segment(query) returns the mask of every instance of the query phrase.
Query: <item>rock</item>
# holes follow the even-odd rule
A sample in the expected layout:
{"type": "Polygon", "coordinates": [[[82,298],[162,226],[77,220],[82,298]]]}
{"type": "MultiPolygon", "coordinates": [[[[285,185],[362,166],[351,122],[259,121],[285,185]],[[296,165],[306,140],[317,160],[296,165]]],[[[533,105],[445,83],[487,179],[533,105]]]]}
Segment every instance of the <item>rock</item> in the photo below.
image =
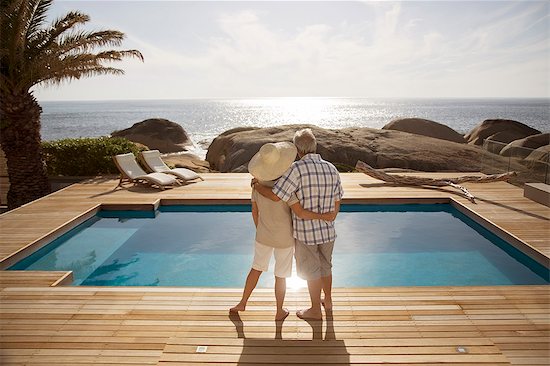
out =
{"type": "Polygon", "coordinates": [[[208,162],[203,160],[195,154],[185,152],[183,153],[176,153],[164,155],[162,157],[163,161],[168,165],[172,167],[181,168],[186,168],[194,171],[198,173],[203,173],[210,172],[210,167],[208,162]]]}
{"type": "Polygon", "coordinates": [[[523,160],[521,162],[528,170],[525,178],[525,182],[543,182],[548,183],[549,179],[548,175],[550,171],[550,145],[546,145],[538,148],[534,150],[523,160]]]}
{"type": "Polygon", "coordinates": [[[525,159],[525,160],[541,162],[546,163],[547,166],[550,162],[550,145],[546,145],[538,148],[531,152],[525,159]]]}
{"type": "Polygon", "coordinates": [[[394,120],[385,125],[382,129],[390,130],[394,130],[416,134],[460,143],[464,143],[466,142],[463,136],[451,128],[437,122],[425,119],[417,118],[403,118],[394,120]]]}
{"type": "Polygon", "coordinates": [[[131,127],[120,131],[114,131],[111,135],[114,137],[122,137],[134,142],[137,142],[147,146],[150,149],[156,149],[163,153],[184,151],[186,147],[194,146],[184,129],[177,123],[165,119],[157,118],[145,120],[135,124],[131,127]]]}
{"type": "Polygon", "coordinates": [[[369,128],[324,129],[309,125],[288,125],[276,127],[236,129],[228,131],[215,138],[208,150],[206,158],[212,169],[222,172],[246,172],[248,162],[265,142],[291,141],[296,130],[307,127],[311,128],[317,138],[318,150],[322,157],[336,165],[354,167],[357,161],[361,160],[376,168],[397,168],[424,171],[480,171],[482,154],[488,154],[498,163],[506,167],[507,159],[487,152],[477,147],[429,137],[391,130],[380,130],[369,128]]]}
{"type": "Polygon", "coordinates": [[[510,156],[522,158],[526,158],[528,156],[536,149],[546,145],[550,145],[550,133],[541,133],[543,134],[532,135],[522,139],[516,140],[512,142],[507,145],[500,151],[500,155],[505,156],[510,156]]]}
{"type": "Polygon", "coordinates": [[[503,146],[517,139],[518,134],[514,131],[505,130],[494,134],[488,137],[486,140],[489,140],[497,142],[504,144],[503,146]]]}
{"type": "Polygon", "coordinates": [[[513,131],[501,131],[490,136],[486,139],[484,145],[483,143],[483,148],[490,152],[495,154],[499,154],[502,149],[509,143],[513,141],[517,138],[517,133],[513,131]]]}
{"type": "Polygon", "coordinates": [[[541,132],[522,123],[513,120],[499,119],[489,119],[482,122],[469,132],[465,137],[468,143],[480,146],[487,138],[500,132],[507,131],[507,139],[511,139],[509,142],[514,140],[521,139],[530,135],[540,134],[541,132]]]}

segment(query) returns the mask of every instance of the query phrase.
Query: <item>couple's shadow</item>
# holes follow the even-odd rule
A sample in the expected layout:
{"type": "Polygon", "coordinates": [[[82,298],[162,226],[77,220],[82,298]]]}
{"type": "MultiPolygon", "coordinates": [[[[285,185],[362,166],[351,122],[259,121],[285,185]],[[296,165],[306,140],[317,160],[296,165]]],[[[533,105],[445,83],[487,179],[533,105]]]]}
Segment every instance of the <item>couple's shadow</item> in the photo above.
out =
{"type": "Polygon", "coordinates": [[[274,338],[248,338],[245,333],[244,324],[239,314],[229,314],[229,319],[234,323],[238,338],[243,339],[243,345],[241,354],[239,360],[239,365],[262,364],[266,364],[275,362],[279,364],[294,364],[311,363],[318,364],[322,363],[341,364],[346,365],[350,363],[349,355],[343,340],[337,340],[334,329],[334,321],[332,311],[327,311],[325,320],[312,321],[304,320],[312,329],[312,340],[298,339],[283,339],[282,331],[284,321],[275,321],[275,327],[274,338]],[[323,338],[323,323],[325,323],[325,332],[323,338]]]}

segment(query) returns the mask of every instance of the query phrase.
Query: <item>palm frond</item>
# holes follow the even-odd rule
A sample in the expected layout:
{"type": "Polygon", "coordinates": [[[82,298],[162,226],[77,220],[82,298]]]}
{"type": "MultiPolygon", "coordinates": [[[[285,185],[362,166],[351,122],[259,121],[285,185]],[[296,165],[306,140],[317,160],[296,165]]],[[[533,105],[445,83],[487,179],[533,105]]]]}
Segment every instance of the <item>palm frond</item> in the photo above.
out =
{"type": "Polygon", "coordinates": [[[0,3],[0,47],[2,50],[2,67],[11,60],[10,56],[15,54],[17,50],[22,49],[21,45],[24,41],[25,32],[21,30],[27,14],[27,2],[24,0],[2,0],[0,3]]]}
{"type": "Polygon", "coordinates": [[[141,60],[144,58],[138,50],[123,50],[121,51],[106,51],[95,54],[89,53],[81,53],[68,55],[61,59],[57,59],[55,63],[41,65],[42,69],[41,78],[35,83],[52,84],[58,84],[65,80],[80,79],[80,78],[94,75],[115,74],[124,74],[123,70],[111,67],[105,66],[105,62],[119,61],[126,57],[133,57],[141,60]]]}
{"type": "Polygon", "coordinates": [[[29,20],[29,23],[27,28],[26,37],[28,39],[34,38],[35,34],[41,31],[44,26],[47,16],[47,12],[52,4],[54,0],[40,0],[34,3],[34,10],[32,16],[29,20]]]}
{"type": "Polygon", "coordinates": [[[88,15],[78,12],[70,12],[63,17],[57,19],[46,32],[41,33],[37,38],[33,44],[37,52],[40,52],[47,49],[53,45],[55,45],[59,42],[58,38],[65,32],[79,24],[83,24],[90,20],[88,15]]]}
{"type": "Polygon", "coordinates": [[[92,66],[84,68],[81,66],[75,69],[66,69],[61,73],[49,75],[48,78],[40,82],[41,83],[48,86],[54,85],[58,85],[66,81],[77,80],[81,78],[88,77],[106,75],[124,75],[124,70],[116,68],[111,67],[97,66],[92,66]]]}
{"type": "Polygon", "coordinates": [[[0,19],[1,19],[2,34],[9,37],[2,37],[6,44],[9,45],[11,50],[21,50],[25,48],[30,37],[42,27],[46,19],[46,15],[47,11],[52,4],[52,0],[2,0],[0,19]]]}
{"type": "Polygon", "coordinates": [[[2,32],[0,54],[1,93],[14,90],[25,91],[38,83],[57,84],[65,80],[77,79],[89,76],[109,74],[122,74],[123,70],[105,65],[110,62],[119,61],[127,57],[132,57],[143,61],[143,55],[137,50],[100,50],[105,47],[112,46],[117,47],[121,45],[125,34],[114,30],[86,31],[78,30],[74,27],[89,21],[89,16],[75,10],[57,19],[48,27],[44,27],[46,13],[53,0],[0,0],[0,31],[2,32]]]}
{"type": "Polygon", "coordinates": [[[136,58],[142,61],[144,60],[143,55],[137,50],[120,50],[118,51],[106,51],[98,53],[96,57],[97,57],[103,61],[120,61],[126,57],[136,58]]]}
{"type": "Polygon", "coordinates": [[[122,32],[110,30],[103,30],[105,31],[89,32],[76,32],[65,36],[58,41],[60,55],[71,52],[87,52],[95,48],[110,46],[120,46],[124,38],[124,34],[122,32]]]}

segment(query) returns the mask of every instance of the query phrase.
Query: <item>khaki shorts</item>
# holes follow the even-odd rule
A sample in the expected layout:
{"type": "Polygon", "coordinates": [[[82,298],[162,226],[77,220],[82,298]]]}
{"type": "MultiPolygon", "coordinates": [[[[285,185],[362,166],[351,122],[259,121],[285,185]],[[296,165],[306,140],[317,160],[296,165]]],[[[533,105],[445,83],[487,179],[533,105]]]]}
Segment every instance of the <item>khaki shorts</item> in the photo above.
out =
{"type": "Polygon", "coordinates": [[[254,258],[252,266],[253,269],[264,272],[268,271],[271,258],[273,253],[275,259],[274,276],[281,278],[289,278],[292,274],[292,260],[294,251],[294,247],[284,248],[275,248],[264,245],[260,243],[256,242],[255,245],[254,258]]]}
{"type": "Polygon", "coordinates": [[[315,280],[324,277],[330,276],[332,273],[332,254],[334,246],[334,241],[316,245],[307,245],[300,241],[296,240],[295,252],[297,272],[299,277],[305,280],[315,280]]]}

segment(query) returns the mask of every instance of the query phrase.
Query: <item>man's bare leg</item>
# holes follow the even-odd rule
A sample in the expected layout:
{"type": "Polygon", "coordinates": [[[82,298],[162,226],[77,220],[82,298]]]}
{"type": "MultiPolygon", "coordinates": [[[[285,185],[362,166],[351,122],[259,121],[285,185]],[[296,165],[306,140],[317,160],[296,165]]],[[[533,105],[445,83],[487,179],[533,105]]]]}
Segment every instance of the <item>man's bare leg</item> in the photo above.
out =
{"type": "Polygon", "coordinates": [[[332,274],[330,275],[325,277],[321,277],[322,284],[322,288],[324,295],[324,299],[322,300],[322,304],[325,308],[326,311],[331,311],[332,309],[332,298],[331,294],[332,286],[332,274]]]}
{"type": "Polygon", "coordinates": [[[259,271],[252,268],[249,273],[247,277],[241,301],[235,306],[230,309],[230,313],[236,313],[240,311],[244,311],[246,307],[247,302],[258,282],[259,278],[263,271],[259,271]]]}
{"type": "Polygon", "coordinates": [[[283,307],[285,297],[286,293],[286,278],[283,278],[275,276],[275,294],[277,310],[275,320],[280,321],[284,320],[289,314],[288,310],[283,307]]]}
{"type": "Polygon", "coordinates": [[[322,283],[321,278],[314,280],[308,280],[307,283],[310,296],[311,304],[311,308],[297,311],[297,316],[302,319],[317,320],[322,320],[321,303],[321,295],[322,283]]]}

